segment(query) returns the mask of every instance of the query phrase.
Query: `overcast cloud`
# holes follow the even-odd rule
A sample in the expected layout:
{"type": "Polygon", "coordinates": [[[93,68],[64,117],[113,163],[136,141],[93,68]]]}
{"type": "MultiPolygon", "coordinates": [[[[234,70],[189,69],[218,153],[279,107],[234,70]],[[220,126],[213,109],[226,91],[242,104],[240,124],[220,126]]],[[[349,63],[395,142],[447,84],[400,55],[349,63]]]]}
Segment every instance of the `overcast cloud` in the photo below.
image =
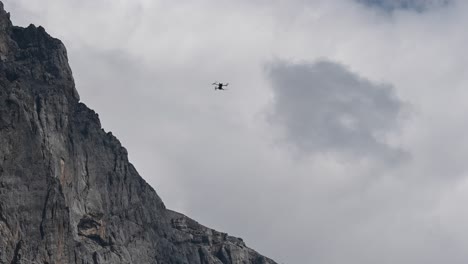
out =
{"type": "Polygon", "coordinates": [[[387,11],[392,11],[401,9],[405,10],[409,10],[421,12],[429,10],[429,9],[445,7],[453,2],[452,0],[355,0],[357,1],[373,7],[381,8],[387,11]]]}
{"type": "Polygon", "coordinates": [[[14,23],[25,26],[31,23],[44,26],[48,32],[65,42],[81,100],[99,113],[104,128],[117,136],[129,151],[130,159],[144,178],[153,186],[169,208],[180,211],[209,226],[243,238],[248,245],[279,262],[291,264],[460,263],[468,263],[468,212],[465,208],[468,201],[468,90],[468,55],[465,51],[467,41],[468,5],[467,1],[390,1],[340,0],[246,1],[84,0],[4,0],[5,8],[11,12],[14,23]],[[210,84],[215,81],[230,82],[229,91],[215,92],[210,84]]]}

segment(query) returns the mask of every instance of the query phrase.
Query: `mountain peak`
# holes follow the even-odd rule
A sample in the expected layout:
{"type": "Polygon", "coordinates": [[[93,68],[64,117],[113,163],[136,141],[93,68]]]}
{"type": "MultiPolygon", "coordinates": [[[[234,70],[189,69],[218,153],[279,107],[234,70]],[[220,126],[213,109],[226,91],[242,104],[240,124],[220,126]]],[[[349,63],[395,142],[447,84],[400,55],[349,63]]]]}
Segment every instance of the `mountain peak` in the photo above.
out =
{"type": "Polygon", "coordinates": [[[7,44],[8,39],[7,37],[8,33],[12,26],[10,19],[10,14],[5,11],[3,3],[0,0],[0,54],[1,60],[4,60],[5,55],[8,51],[7,46],[8,48],[8,42],[7,44]]]}
{"type": "Polygon", "coordinates": [[[11,23],[9,14],[3,8],[3,4],[0,5],[0,62],[0,69],[6,70],[7,80],[13,83],[21,76],[24,80],[42,85],[34,85],[29,88],[36,89],[48,87],[48,89],[53,88],[58,88],[57,92],[63,93],[72,100],[79,100],[79,95],[75,88],[72,72],[69,66],[67,52],[65,47],[61,41],[50,36],[42,26],[37,27],[32,24],[25,28],[14,26],[11,23]]]}
{"type": "Polygon", "coordinates": [[[248,248],[242,240],[206,227],[179,213],[168,210],[156,192],[138,173],[128,159],[127,151],[113,135],[103,130],[97,114],[79,101],[68,60],[65,47],[61,41],[50,36],[43,28],[31,25],[26,28],[12,26],[8,15],[0,2],[0,122],[0,264],[41,263],[87,263],[104,264],[129,263],[210,264],[276,264],[273,260],[267,258],[248,248]]]}
{"type": "Polygon", "coordinates": [[[4,8],[4,5],[2,1],[0,1],[0,16],[7,16],[9,19],[9,13],[6,12],[4,8]]]}

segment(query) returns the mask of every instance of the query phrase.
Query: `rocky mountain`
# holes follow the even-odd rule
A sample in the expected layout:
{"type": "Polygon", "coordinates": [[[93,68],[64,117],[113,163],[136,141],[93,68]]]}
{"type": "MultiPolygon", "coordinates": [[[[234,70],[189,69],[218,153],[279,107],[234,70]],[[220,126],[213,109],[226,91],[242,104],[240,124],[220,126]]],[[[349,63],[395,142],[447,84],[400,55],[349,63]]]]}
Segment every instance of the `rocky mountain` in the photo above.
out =
{"type": "Polygon", "coordinates": [[[66,49],[60,41],[48,35],[44,28],[31,25],[26,28],[14,26],[0,1],[0,264],[39,263],[43,264],[62,263],[97,263],[218,264],[274,264],[275,262],[248,248],[242,240],[208,228],[181,214],[167,209],[155,191],[139,175],[127,158],[127,151],[111,133],[106,133],[102,128],[97,114],[80,101],[68,63],[66,49]]]}

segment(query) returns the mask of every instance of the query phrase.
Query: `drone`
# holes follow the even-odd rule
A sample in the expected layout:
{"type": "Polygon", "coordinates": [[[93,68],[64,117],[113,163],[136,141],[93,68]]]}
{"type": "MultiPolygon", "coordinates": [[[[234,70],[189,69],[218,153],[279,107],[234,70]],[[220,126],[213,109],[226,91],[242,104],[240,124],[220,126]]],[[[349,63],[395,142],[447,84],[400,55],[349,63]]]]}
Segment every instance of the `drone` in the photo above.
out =
{"type": "Polygon", "coordinates": [[[211,85],[215,85],[215,88],[213,89],[218,90],[228,90],[224,88],[222,88],[227,86],[230,84],[228,83],[224,83],[226,84],[215,82],[211,85]]]}

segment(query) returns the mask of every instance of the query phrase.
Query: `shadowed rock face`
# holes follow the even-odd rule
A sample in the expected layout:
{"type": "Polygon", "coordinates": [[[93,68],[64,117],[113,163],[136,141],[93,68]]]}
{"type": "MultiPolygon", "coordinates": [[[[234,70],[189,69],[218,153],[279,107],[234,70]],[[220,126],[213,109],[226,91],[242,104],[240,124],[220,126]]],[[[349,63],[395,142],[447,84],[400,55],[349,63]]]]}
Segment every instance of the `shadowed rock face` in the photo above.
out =
{"type": "Polygon", "coordinates": [[[106,133],[101,127],[98,115],[79,101],[64,46],[60,41],[49,36],[42,27],[31,26],[23,28],[13,26],[0,1],[0,264],[39,263],[43,264],[62,263],[97,263],[220,264],[271,264],[276,263],[246,247],[242,240],[205,227],[183,215],[166,209],[163,203],[154,190],[140,177],[128,160],[126,151],[111,133],[106,133]]]}

